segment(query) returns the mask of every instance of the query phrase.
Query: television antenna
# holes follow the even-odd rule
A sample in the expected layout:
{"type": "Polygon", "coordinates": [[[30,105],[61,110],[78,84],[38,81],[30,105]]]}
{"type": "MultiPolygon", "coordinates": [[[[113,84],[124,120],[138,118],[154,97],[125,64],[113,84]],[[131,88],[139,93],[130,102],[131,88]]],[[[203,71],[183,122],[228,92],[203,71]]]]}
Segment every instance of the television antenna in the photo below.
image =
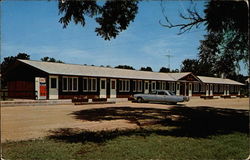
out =
{"type": "Polygon", "coordinates": [[[168,58],[168,67],[170,71],[170,58],[175,57],[172,55],[168,54],[164,55],[168,58]]]}

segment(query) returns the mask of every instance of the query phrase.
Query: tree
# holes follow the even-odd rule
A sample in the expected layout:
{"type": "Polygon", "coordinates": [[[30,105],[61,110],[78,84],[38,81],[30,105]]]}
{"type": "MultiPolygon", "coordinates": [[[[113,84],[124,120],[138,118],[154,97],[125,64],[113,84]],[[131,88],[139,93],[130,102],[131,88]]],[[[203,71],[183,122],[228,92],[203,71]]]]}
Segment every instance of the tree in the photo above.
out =
{"type": "Polygon", "coordinates": [[[63,28],[66,28],[72,19],[74,20],[75,24],[80,23],[84,28],[85,24],[85,16],[89,16],[91,18],[95,17],[95,21],[99,24],[99,27],[96,27],[95,32],[99,35],[106,40],[110,40],[110,38],[114,38],[121,32],[127,28],[129,24],[133,21],[138,10],[138,1],[136,0],[127,1],[111,0],[106,1],[103,5],[98,4],[97,1],[91,0],[86,1],[68,0],[59,0],[58,9],[59,7],[59,14],[63,14],[59,21],[59,22],[63,24],[63,28]]]}
{"type": "Polygon", "coordinates": [[[64,62],[60,60],[56,60],[55,58],[48,57],[44,57],[40,59],[42,60],[40,61],[50,62],[63,63],[64,63],[64,62]]]}
{"type": "Polygon", "coordinates": [[[153,71],[151,67],[142,67],[141,66],[140,71],[151,71],[152,72],[153,71]]]}
{"type": "Polygon", "coordinates": [[[199,61],[195,59],[185,59],[182,63],[181,72],[192,72],[193,74],[197,74],[197,72],[199,68],[198,69],[199,65],[199,61]]]}
{"type": "Polygon", "coordinates": [[[29,55],[25,53],[19,53],[15,56],[13,56],[5,57],[2,63],[1,64],[1,88],[6,87],[7,85],[6,76],[5,74],[16,61],[17,59],[21,59],[28,60],[30,59],[30,55],[29,55]]]}
{"type": "Polygon", "coordinates": [[[5,57],[2,63],[1,64],[1,73],[4,74],[12,64],[14,64],[17,59],[21,59],[28,60],[30,59],[30,55],[29,55],[25,53],[19,53],[15,56],[13,56],[5,57]]]}
{"type": "Polygon", "coordinates": [[[165,67],[160,67],[162,68],[158,71],[160,72],[169,73],[170,71],[170,69],[165,67]]]}
{"type": "Polygon", "coordinates": [[[119,65],[114,68],[126,69],[135,70],[132,66],[124,65],[119,65]]]}
{"type": "Polygon", "coordinates": [[[182,63],[181,72],[191,72],[196,75],[203,76],[214,76],[214,74],[212,70],[212,65],[208,63],[203,63],[203,62],[196,59],[185,59],[182,63]]]}
{"type": "Polygon", "coordinates": [[[204,36],[205,40],[201,41],[201,44],[199,48],[199,59],[202,63],[206,64],[212,64],[213,66],[212,71],[219,75],[222,73],[226,73],[228,75],[233,75],[236,70],[240,69],[239,64],[241,61],[248,65],[248,4],[248,0],[242,1],[223,1],[211,0],[206,3],[204,12],[205,16],[202,17],[200,13],[197,12],[195,5],[186,10],[188,14],[185,15],[181,13],[180,16],[182,19],[187,21],[187,23],[177,24],[172,24],[169,20],[167,16],[165,16],[166,20],[166,24],[161,24],[166,27],[169,28],[179,27],[179,34],[185,33],[190,30],[194,27],[198,28],[204,22],[208,34],[204,36]]]}

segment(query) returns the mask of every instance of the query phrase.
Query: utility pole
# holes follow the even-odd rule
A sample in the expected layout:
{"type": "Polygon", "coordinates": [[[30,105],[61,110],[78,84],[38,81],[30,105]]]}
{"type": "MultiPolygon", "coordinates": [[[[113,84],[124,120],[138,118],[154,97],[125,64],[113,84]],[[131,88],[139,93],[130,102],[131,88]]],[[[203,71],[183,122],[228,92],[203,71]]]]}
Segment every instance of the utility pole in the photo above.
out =
{"type": "Polygon", "coordinates": [[[170,71],[170,58],[173,57],[172,55],[168,54],[166,55],[165,55],[168,59],[168,67],[170,71]]]}

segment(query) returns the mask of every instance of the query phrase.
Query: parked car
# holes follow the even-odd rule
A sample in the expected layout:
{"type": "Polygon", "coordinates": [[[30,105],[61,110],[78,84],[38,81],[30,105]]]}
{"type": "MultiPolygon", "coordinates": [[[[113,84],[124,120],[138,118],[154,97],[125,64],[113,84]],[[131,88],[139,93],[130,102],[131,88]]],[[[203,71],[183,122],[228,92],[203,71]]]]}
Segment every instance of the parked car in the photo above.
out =
{"type": "Polygon", "coordinates": [[[190,101],[188,100],[191,99],[187,96],[178,96],[176,95],[172,92],[168,90],[156,90],[148,94],[135,94],[134,97],[139,103],[152,101],[157,102],[164,102],[176,104],[178,102],[190,101]]]}

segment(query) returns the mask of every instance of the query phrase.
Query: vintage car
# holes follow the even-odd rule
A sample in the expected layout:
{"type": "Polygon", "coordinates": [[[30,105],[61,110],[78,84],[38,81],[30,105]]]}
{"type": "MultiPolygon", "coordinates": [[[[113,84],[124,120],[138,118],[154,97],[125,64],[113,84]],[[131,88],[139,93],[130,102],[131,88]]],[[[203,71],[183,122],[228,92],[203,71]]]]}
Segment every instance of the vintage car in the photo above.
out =
{"type": "Polygon", "coordinates": [[[175,104],[178,102],[180,102],[189,101],[189,97],[187,96],[178,96],[176,95],[172,92],[168,90],[155,90],[148,94],[135,94],[134,97],[137,101],[138,102],[140,103],[145,102],[150,102],[148,101],[153,102],[151,101],[158,102],[165,102],[175,104]]]}

